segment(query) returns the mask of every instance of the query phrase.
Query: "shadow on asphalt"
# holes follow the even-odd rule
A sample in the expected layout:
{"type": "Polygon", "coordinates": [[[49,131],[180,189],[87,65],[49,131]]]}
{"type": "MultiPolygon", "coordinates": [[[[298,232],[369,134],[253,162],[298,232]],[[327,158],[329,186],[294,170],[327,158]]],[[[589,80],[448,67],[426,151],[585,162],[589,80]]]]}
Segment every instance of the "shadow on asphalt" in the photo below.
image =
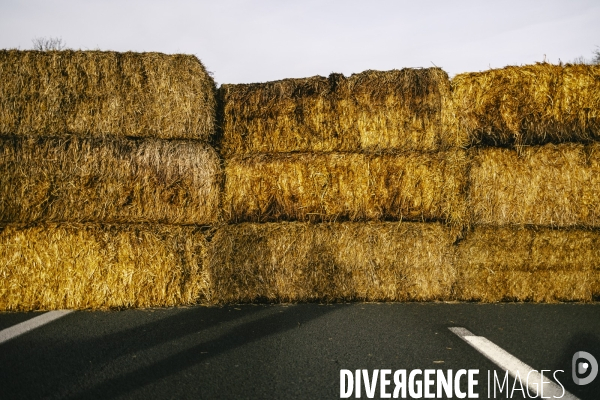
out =
{"type": "Polygon", "coordinates": [[[573,354],[581,350],[600,355],[600,341],[595,306],[482,305],[472,304],[370,304],[360,304],[324,306],[314,304],[283,306],[256,305],[175,309],[139,310],[105,313],[73,313],[54,323],[0,346],[0,398],[142,398],[157,389],[168,388],[156,396],[163,398],[177,397],[180,381],[195,393],[211,399],[216,390],[223,390],[238,397],[262,397],[261,385],[286,393],[287,398],[307,398],[295,392],[297,384],[316,398],[335,398],[340,368],[423,368],[424,364],[436,368],[465,368],[494,369],[493,365],[448,330],[447,326],[461,326],[487,338],[534,366],[567,369],[561,381],[569,391],[583,399],[596,399],[599,392],[600,376],[589,386],[573,385],[570,367],[573,354]],[[296,358],[284,364],[280,351],[300,348],[302,353],[292,353],[296,358]],[[323,324],[306,324],[327,315],[323,324]],[[230,357],[238,352],[252,359],[230,357]],[[434,364],[435,360],[445,360],[443,365],[434,364]],[[311,372],[307,369],[316,365],[319,369],[311,372]],[[299,324],[310,328],[298,330],[299,324]],[[238,359],[241,367],[235,370],[238,359]]]}
{"type": "MultiPolygon", "coordinates": [[[[281,312],[265,316],[237,325],[227,333],[217,338],[176,353],[151,365],[105,381],[91,388],[69,397],[74,399],[111,398],[123,395],[146,385],[177,373],[222,353],[245,345],[271,335],[281,333],[298,327],[309,320],[318,318],[334,309],[329,307],[318,307],[309,309],[296,307],[291,307],[281,312]]],[[[157,337],[144,344],[132,340],[128,332],[120,332],[107,341],[129,340],[133,342],[124,344],[130,351],[139,351],[193,332],[198,329],[197,324],[193,329],[189,321],[197,317],[192,314],[198,310],[194,310],[169,321],[162,320],[156,323],[153,330],[157,337]],[[180,329],[176,328],[179,323],[180,329]]],[[[248,311],[253,312],[266,309],[260,306],[255,309],[244,307],[245,313],[239,313],[247,318],[248,311]]],[[[224,322],[215,319],[212,324],[224,322]]],[[[206,317],[203,311],[200,316],[206,317]]]]}
{"type": "MultiPolygon", "coordinates": [[[[316,307],[297,307],[245,306],[240,309],[233,307],[196,307],[184,310],[175,310],[176,314],[126,329],[118,330],[120,326],[100,326],[86,322],[90,329],[104,329],[108,332],[86,340],[72,339],[71,335],[63,340],[59,339],[41,349],[36,339],[26,335],[9,345],[0,345],[0,364],[7,373],[0,373],[0,387],[5,398],[71,398],[75,399],[112,398],[125,395],[144,386],[175,374],[223,353],[270,336],[297,328],[302,324],[331,312],[335,308],[315,306],[316,307]],[[205,335],[194,340],[197,344],[190,348],[175,347],[177,340],[195,334],[205,335]],[[137,354],[161,345],[158,356],[135,358],[137,354]],[[226,332],[217,337],[211,336],[209,329],[226,323],[226,332]],[[115,360],[126,365],[129,372],[115,377],[115,360]],[[143,362],[165,356],[151,365],[143,362]],[[169,350],[168,343],[173,343],[173,349],[169,350]]],[[[49,325],[44,328],[50,332],[58,327],[49,325]]],[[[107,315],[100,318],[100,323],[109,320],[107,315]]],[[[157,316],[170,310],[157,310],[157,316]]],[[[126,311],[128,318],[132,317],[132,311],[126,311]]],[[[126,314],[122,314],[117,320],[122,321],[126,314]]],[[[111,324],[115,324],[115,318],[110,318],[111,324]]],[[[87,332],[83,337],[91,337],[87,332]]],[[[60,333],[50,333],[60,337],[60,333]]]]}
{"type": "MultiPolygon", "coordinates": [[[[88,340],[70,340],[60,341],[42,349],[35,349],[35,342],[28,346],[29,351],[23,352],[23,346],[9,342],[0,344],[0,363],[8,373],[0,373],[0,386],[3,396],[10,398],[68,398],[80,392],[86,386],[97,382],[103,368],[118,358],[149,349],[178,339],[191,334],[207,330],[216,325],[231,322],[243,316],[247,317],[260,311],[259,307],[246,308],[244,313],[224,313],[222,308],[194,307],[183,311],[175,310],[176,314],[131,328],[117,331],[88,340]],[[80,387],[59,387],[61,382],[76,382],[80,387]]],[[[118,389],[124,389],[123,393],[133,389],[132,385],[126,385],[121,388],[113,388],[109,391],[92,390],[82,397],[113,397],[122,392],[118,389]]],[[[146,312],[137,310],[123,311],[122,316],[146,312]]],[[[31,340],[28,334],[14,340],[22,343],[31,340]]],[[[81,313],[75,313],[65,318],[81,316],[81,313]]],[[[52,324],[40,329],[54,329],[52,324]]],[[[109,318],[115,312],[109,312],[104,316],[109,318]]],[[[168,310],[158,310],[157,314],[161,312],[168,312],[168,310]]],[[[213,346],[213,351],[218,350],[218,346],[213,346]]],[[[136,383],[144,380],[139,378],[136,383]]]]}

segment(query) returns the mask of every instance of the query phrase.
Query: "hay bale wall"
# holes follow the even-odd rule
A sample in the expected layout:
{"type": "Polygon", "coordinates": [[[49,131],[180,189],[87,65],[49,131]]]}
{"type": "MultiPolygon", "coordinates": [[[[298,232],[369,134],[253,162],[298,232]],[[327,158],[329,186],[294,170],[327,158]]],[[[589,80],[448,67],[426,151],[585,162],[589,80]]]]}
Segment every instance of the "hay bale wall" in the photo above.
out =
{"type": "Polygon", "coordinates": [[[215,126],[215,89],[213,80],[196,57],[150,53],[0,51],[0,230],[0,310],[169,306],[178,304],[271,301],[425,301],[430,300],[503,301],[591,301],[600,297],[600,142],[600,67],[544,64],[459,75],[451,82],[439,68],[364,72],[347,78],[339,75],[244,85],[223,85],[219,91],[221,136],[216,140],[226,165],[223,188],[220,156],[208,145],[215,126]],[[469,145],[512,146],[463,149],[469,145]],[[203,231],[205,225],[216,225],[216,231],[203,231]]]}
{"type": "Polygon", "coordinates": [[[215,151],[207,145],[194,141],[133,140],[124,138],[38,137],[14,137],[0,137],[0,222],[92,222],[115,223],[157,222],[171,224],[210,224],[219,221],[220,161],[215,151]]]}
{"type": "Polygon", "coordinates": [[[372,154],[348,153],[318,153],[266,154],[226,160],[225,172],[226,178],[223,200],[224,215],[229,221],[236,222],[250,221],[255,222],[291,220],[307,221],[414,220],[441,220],[459,226],[464,220],[466,202],[463,194],[467,179],[467,160],[465,151],[449,151],[436,153],[372,154]]]}
{"type": "Polygon", "coordinates": [[[452,100],[444,106],[447,110],[446,129],[458,136],[469,136],[470,142],[504,146],[509,145],[530,145],[571,141],[583,141],[600,140],[600,65],[555,65],[544,63],[537,64],[518,67],[514,66],[482,72],[459,74],[452,79],[452,100]]]}
{"type": "Polygon", "coordinates": [[[207,141],[214,132],[215,118],[215,83],[202,64],[194,55],[168,55],[157,53],[126,53],[91,51],[32,51],[0,50],[0,135],[60,135],[66,133],[89,136],[106,135],[145,137],[197,139],[207,141]]]}
{"type": "Polygon", "coordinates": [[[390,150],[415,151],[437,151],[464,144],[467,137],[460,137],[454,132],[446,132],[442,126],[442,104],[445,98],[450,96],[448,75],[439,68],[406,69],[383,72],[379,71],[366,71],[347,78],[339,74],[332,74],[327,78],[319,76],[301,79],[288,79],[260,84],[221,85],[219,95],[223,104],[223,134],[221,150],[225,157],[265,152],[390,150]]]}
{"type": "Polygon", "coordinates": [[[477,224],[508,225],[517,224],[564,227],[573,226],[600,227],[600,143],[594,143],[589,145],[567,143],[558,145],[549,144],[544,146],[523,148],[521,151],[496,148],[474,149],[469,181],[468,206],[472,213],[472,223],[477,224]]]}
{"type": "Polygon", "coordinates": [[[326,224],[292,223],[254,224],[248,223],[220,227],[212,239],[205,264],[210,282],[210,298],[212,302],[293,301],[326,301],[349,300],[382,301],[431,300],[449,298],[456,271],[452,265],[454,234],[441,224],[397,223],[336,223],[326,224]]]}
{"type": "Polygon", "coordinates": [[[203,298],[207,282],[202,273],[202,261],[207,244],[205,234],[195,227],[148,225],[120,225],[42,224],[33,226],[0,226],[0,310],[23,311],[31,310],[107,308],[169,306],[195,303],[203,298]]]}
{"type": "Polygon", "coordinates": [[[588,301],[597,300],[600,296],[600,232],[584,230],[557,230],[535,227],[523,227],[509,228],[482,226],[470,232],[458,247],[456,296],[459,300],[492,302],[493,301],[527,301],[544,302],[567,301],[588,301]]]}

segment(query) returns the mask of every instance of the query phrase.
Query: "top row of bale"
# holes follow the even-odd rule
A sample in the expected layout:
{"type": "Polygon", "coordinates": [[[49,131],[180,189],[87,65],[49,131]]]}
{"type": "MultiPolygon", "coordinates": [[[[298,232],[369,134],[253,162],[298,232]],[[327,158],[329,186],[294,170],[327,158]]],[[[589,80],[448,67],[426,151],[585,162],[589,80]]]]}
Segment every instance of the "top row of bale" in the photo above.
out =
{"type": "Polygon", "coordinates": [[[165,139],[197,139],[208,142],[214,133],[216,102],[216,89],[214,81],[203,65],[194,55],[169,55],[158,53],[125,53],[98,51],[34,51],[0,50],[0,135],[44,135],[53,136],[66,134],[92,136],[150,137],[165,139]]]}
{"type": "Polygon", "coordinates": [[[456,75],[452,80],[439,68],[368,71],[347,77],[340,74],[253,84],[222,85],[217,92],[214,80],[196,56],[149,53],[82,51],[34,51],[0,50],[0,135],[63,135],[150,137],[168,139],[192,139],[216,142],[225,157],[265,152],[344,151],[436,151],[479,144],[501,146],[532,145],[573,141],[585,142],[600,140],[600,66],[540,64],[456,75]],[[219,109],[221,129],[216,129],[217,103],[223,108],[219,109]]]}
{"type": "Polygon", "coordinates": [[[225,156],[265,152],[390,150],[407,151],[437,151],[476,145],[513,146],[568,142],[586,142],[600,139],[600,66],[578,65],[553,65],[545,63],[535,65],[461,74],[450,80],[445,72],[438,68],[393,70],[385,72],[367,71],[347,77],[335,73],[326,78],[317,76],[303,79],[290,79],[260,84],[221,85],[219,93],[224,108],[222,150],[225,156]]]}
{"type": "Polygon", "coordinates": [[[406,69],[383,72],[377,71],[366,71],[347,78],[340,74],[332,74],[327,78],[319,76],[301,79],[292,79],[256,84],[221,85],[219,93],[223,107],[223,128],[222,151],[225,156],[265,152],[320,152],[394,149],[434,151],[462,145],[467,140],[443,129],[442,119],[443,99],[448,98],[450,93],[450,84],[447,74],[439,68],[423,69],[406,69]]]}

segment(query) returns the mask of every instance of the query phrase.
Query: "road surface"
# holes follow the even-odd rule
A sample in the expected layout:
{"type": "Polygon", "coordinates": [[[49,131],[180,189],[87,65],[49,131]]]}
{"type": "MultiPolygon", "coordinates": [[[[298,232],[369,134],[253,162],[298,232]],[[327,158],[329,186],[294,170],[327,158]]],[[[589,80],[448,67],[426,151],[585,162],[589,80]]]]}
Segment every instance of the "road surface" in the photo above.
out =
{"type": "MultiPolygon", "coordinates": [[[[353,303],[347,304],[246,305],[113,311],[75,311],[3,341],[0,345],[0,399],[83,399],[106,398],[142,399],[190,398],[195,399],[339,399],[341,370],[364,370],[372,378],[374,370],[439,370],[478,370],[476,391],[480,398],[488,398],[488,371],[502,377],[505,371],[452,331],[450,327],[461,327],[493,343],[523,363],[537,370],[562,371],[556,377],[567,391],[581,399],[600,399],[600,376],[585,386],[575,385],[572,376],[572,357],[578,351],[586,351],[600,361],[600,304],[553,304],[399,303],[353,303]]],[[[40,317],[44,313],[0,313],[0,332],[16,332],[22,324],[40,317]]],[[[524,398],[515,380],[509,376],[508,385],[517,391],[497,393],[496,398],[524,398]]],[[[466,376],[459,383],[461,392],[468,390],[466,376]]],[[[362,386],[361,398],[368,398],[362,386]]],[[[379,385],[374,398],[381,395],[379,385]]],[[[388,392],[394,390],[393,380],[388,392]]]]}

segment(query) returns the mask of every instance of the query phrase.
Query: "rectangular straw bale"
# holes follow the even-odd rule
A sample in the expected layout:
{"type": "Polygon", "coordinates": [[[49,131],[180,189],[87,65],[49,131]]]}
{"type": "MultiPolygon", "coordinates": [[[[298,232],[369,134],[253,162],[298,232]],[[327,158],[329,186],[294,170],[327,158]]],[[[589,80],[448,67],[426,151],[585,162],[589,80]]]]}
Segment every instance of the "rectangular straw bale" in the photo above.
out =
{"type": "Polygon", "coordinates": [[[469,208],[473,211],[473,223],[498,225],[525,224],[562,227],[575,226],[600,227],[600,143],[586,145],[570,143],[556,145],[550,144],[539,147],[527,147],[522,149],[520,154],[515,150],[492,148],[474,150],[473,162],[470,173],[469,192],[469,208]]]}
{"type": "Polygon", "coordinates": [[[210,301],[216,303],[265,301],[284,302],[309,301],[385,301],[432,300],[448,298],[455,278],[453,264],[455,236],[450,229],[438,223],[410,223],[406,222],[313,224],[296,222],[259,224],[249,223],[225,226],[218,229],[209,246],[205,263],[206,275],[210,281],[210,301]]]}
{"type": "Polygon", "coordinates": [[[125,53],[94,51],[34,51],[0,50],[0,135],[27,135],[31,134],[56,135],[67,133],[81,135],[115,135],[119,136],[198,139],[207,141],[214,132],[216,105],[216,90],[214,81],[200,61],[193,55],[169,55],[158,53],[125,53]]]}
{"type": "Polygon", "coordinates": [[[591,301],[600,297],[600,232],[595,230],[553,230],[548,228],[500,227],[483,226],[475,228],[459,245],[457,262],[458,278],[456,286],[456,295],[459,300],[492,301],[527,301],[544,302],[567,301],[591,301]]]}
{"type": "Polygon", "coordinates": [[[305,221],[416,220],[421,221],[442,220],[458,226],[463,222],[466,204],[465,191],[467,176],[467,158],[463,150],[433,153],[371,154],[349,153],[297,153],[265,154],[227,160],[225,168],[225,185],[223,203],[225,218],[232,222],[250,221],[255,222],[293,220],[305,221]]]}
{"type": "Polygon", "coordinates": [[[202,262],[207,244],[205,234],[197,228],[190,227],[147,225],[123,225],[42,224],[31,226],[19,226],[13,225],[0,227],[0,310],[20,311],[60,309],[84,309],[167,306],[197,303],[204,298],[207,282],[202,273],[202,262]]]}
{"type": "Polygon", "coordinates": [[[518,67],[513,66],[476,73],[459,74],[452,79],[453,101],[446,104],[448,118],[445,122],[449,130],[454,131],[458,136],[468,135],[472,141],[496,145],[523,145],[544,144],[550,142],[581,141],[600,140],[600,65],[554,65],[545,63],[518,67]]]}
{"type": "Polygon", "coordinates": [[[210,224],[218,220],[220,181],[220,161],[215,151],[207,145],[194,141],[167,141],[151,139],[137,140],[123,138],[113,139],[106,138],[58,137],[49,138],[37,137],[0,137],[0,222],[15,222],[54,221],[119,223],[124,222],[157,222],[175,224],[210,224]]]}
{"type": "Polygon", "coordinates": [[[464,140],[442,130],[441,119],[442,99],[450,95],[448,75],[439,68],[407,69],[387,71],[366,71],[347,78],[340,74],[332,74],[327,78],[318,76],[300,79],[292,79],[256,84],[222,85],[219,91],[223,107],[223,134],[221,149],[225,157],[263,152],[328,151],[389,150],[435,151],[463,144],[464,140]]]}

